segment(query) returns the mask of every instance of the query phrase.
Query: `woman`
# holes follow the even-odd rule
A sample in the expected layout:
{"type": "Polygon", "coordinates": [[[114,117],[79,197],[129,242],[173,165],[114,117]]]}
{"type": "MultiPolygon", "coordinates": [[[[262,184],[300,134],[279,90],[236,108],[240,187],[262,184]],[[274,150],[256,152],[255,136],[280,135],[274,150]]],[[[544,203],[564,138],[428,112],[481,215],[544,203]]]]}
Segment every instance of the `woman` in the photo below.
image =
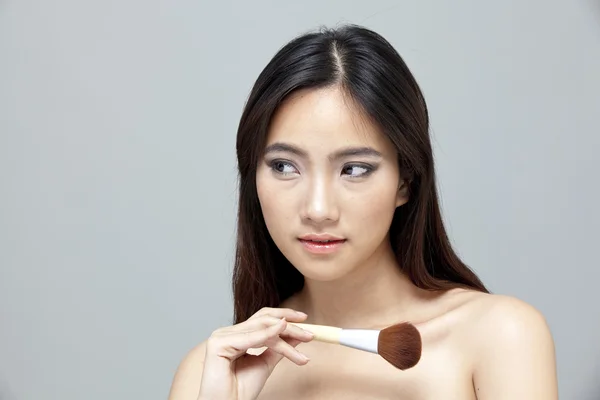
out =
{"type": "Polygon", "coordinates": [[[281,49],[260,75],[250,95],[239,124],[237,147],[240,187],[237,246],[234,275],[235,325],[215,330],[210,338],[193,349],[180,364],[171,388],[170,400],[223,399],[411,399],[548,400],[557,398],[554,344],[545,320],[537,310],[517,299],[492,294],[452,250],[442,222],[436,187],[427,108],[422,93],[403,60],[382,36],[359,26],[346,26],[300,36],[281,49]],[[380,329],[402,321],[411,321],[422,334],[423,350],[419,364],[405,371],[397,370],[378,355],[312,340],[311,334],[287,322],[302,322],[343,327],[380,329]]]}

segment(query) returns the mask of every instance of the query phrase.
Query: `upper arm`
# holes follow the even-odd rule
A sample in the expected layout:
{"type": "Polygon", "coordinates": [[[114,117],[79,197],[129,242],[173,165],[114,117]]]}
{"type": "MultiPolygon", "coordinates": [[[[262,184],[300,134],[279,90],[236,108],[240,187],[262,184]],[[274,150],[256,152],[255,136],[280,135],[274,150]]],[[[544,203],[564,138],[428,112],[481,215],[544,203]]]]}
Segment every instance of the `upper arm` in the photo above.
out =
{"type": "Polygon", "coordinates": [[[188,354],[187,354],[178,367],[174,376],[168,400],[196,400],[198,396],[201,382],[205,355],[206,347],[206,341],[193,348],[188,354]]]}
{"type": "Polygon", "coordinates": [[[554,343],[549,328],[543,315],[530,305],[513,298],[501,297],[495,299],[483,318],[478,332],[481,340],[473,377],[474,385],[478,400],[554,400],[558,398],[555,353],[554,343]]]}

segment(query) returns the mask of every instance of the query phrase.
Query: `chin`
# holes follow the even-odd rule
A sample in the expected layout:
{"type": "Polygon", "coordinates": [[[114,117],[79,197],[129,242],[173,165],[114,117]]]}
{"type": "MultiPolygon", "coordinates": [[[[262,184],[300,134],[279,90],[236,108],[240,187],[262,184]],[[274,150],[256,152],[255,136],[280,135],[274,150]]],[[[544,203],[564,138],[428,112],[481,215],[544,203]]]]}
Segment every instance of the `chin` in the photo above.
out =
{"type": "Polygon", "coordinates": [[[331,282],[342,278],[350,273],[351,269],[348,264],[344,263],[339,260],[330,260],[318,259],[308,260],[305,259],[301,260],[290,260],[292,264],[305,278],[312,281],[325,282],[331,282]]]}
{"type": "Polygon", "coordinates": [[[313,269],[309,270],[297,268],[301,273],[307,280],[319,282],[333,282],[343,277],[347,274],[347,271],[316,271],[313,269]]]}

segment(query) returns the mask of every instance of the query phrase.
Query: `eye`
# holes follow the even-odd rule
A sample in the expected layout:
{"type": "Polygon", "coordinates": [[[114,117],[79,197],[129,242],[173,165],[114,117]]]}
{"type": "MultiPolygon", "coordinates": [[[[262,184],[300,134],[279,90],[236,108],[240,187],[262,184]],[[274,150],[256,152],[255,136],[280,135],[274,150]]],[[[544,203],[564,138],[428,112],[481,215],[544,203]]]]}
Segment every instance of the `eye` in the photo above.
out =
{"type": "Polygon", "coordinates": [[[274,160],[268,163],[268,164],[271,169],[276,173],[283,175],[288,175],[298,173],[297,169],[290,163],[282,160],[274,160]]]}
{"type": "Polygon", "coordinates": [[[344,166],[342,173],[349,175],[352,178],[357,178],[364,177],[368,175],[373,172],[375,168],[371,166],[362,164],[351,164],[344,166]]]}

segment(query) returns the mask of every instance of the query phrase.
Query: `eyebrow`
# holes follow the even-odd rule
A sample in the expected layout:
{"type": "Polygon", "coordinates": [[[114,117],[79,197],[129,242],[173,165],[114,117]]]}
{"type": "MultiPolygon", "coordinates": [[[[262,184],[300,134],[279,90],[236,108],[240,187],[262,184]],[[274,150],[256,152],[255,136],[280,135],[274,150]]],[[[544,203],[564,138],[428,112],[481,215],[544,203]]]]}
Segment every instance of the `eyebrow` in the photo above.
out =
{"type": "MultiPolygon", "coordinates": [[[[352,156],[360,156],[383,157],[380,152],[370,147],[346,147],[335,152],[328,157],[331,161],[352,156]]],[[[274,152],[285,152],[293,154],[303,158],[308,158],[307,152],[294,145],[278,142],[268,146],[265,150],[265,155],[274,152]]]]}

